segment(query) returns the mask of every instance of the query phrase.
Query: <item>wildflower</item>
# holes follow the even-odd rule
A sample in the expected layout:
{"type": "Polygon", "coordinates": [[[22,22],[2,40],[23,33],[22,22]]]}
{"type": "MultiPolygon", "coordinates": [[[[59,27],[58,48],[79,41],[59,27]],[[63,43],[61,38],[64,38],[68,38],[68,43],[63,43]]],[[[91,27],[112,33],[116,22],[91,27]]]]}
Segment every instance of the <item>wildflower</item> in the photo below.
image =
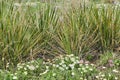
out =
{"type": "Polygon", "coordinates": [[[63,65],[65,63],[63,59],[61,62],[63,65]]]}
{"type": "Polygon", "coordinates": [[[105,77],[103,80],[107,80],[105,77]]]}
{"type": "Polygon", "coordinates": [[[17,67],[21,65],[21,63],[19,63],[18,62],[17,67]]]}
{"type": "Polygon", "coordinates": [[[20,65],[23,66],[27,64],[23,63],[20,65]]]}
{"type": "Polygon", "coordinates": [[[84,66],[82,69],[83,70],[85,70],[84,66]]]}
{"type": "Polygon", "coordinates": [[[75,58],[70,58],[72,62],[75,62],[75,58]]]}
{"type": "Polygon", "coordinates": [[[74,64],[69,64],[69,65],[73,70],[74,68],[74,64]]]}
{"type": "Polygon", "coordinates": [[[6,58],[2,57],[2,61],[4,61],[4,59],[6,58]]]}
{"type": "Polygon", "coordinates": [[[79,60],[77,60],[74,62],[78,64],[79,62],[79,60]]]}
{"type": "Polygon", "coordinates": [[[70,59],[67,57],[65,57],[65,60],[68,61],[70,59]]]}
{"type": "Polygon", "coordinates": [[[36,61],[33,60],[29,63],[34,63],[36,61]]]}
{"type": "Polygon", "coordinates": [[[46,69],[50,68],[48,67],[50,66],[46,66],[46,69]]]}
{"type": "Polygon", "coordinates": [[[103,66],[102,69],[106,69],[107,68],[103,66]]]}
{"type": "Polygon", "coordinates": [[[61,66],[66,67],[66,65],[64,64],[61,66]]]}
{"type": "Polygon", "coordinates": [[[113,63],[109,63],[109,66],[112,67],[115,65],[113,63]]]}
{"type": "Polygon", "coordinates": [[[76,57],[76,59],[79,59],[79,57],[76,57]]]}
{"type": "Polygon", "coordinates": [[[82,74],[83,74],[83,72],[79,72],[82,74]]]}
{"type": "Polygon", "coordinates": [[[13,76],[13,78],[14,80],[18,79],[17,76],[13,76]]]}
{"type": "Polygon", "coordinates": [[[43,64],[46,64],[46,62],[43,62],[43,64]]]}
{"type": "Polygon", "coordinates": [[[114,68],[113,72],[118,73],[120,71],[118,71],[115,69],[114,68]]]}
{"type": "Polygon", "coordinates": [[[67,69],[68,69],[67,65],[66,68],[67,69]]]}
{"type": "Polygon", "coordinates": [[[57,65],[53,64],[53,68],[54,67],[57,65]]]}
{"type": "Polygon", "coordinates": [[[100,71],[99,75],[103,74],[101,73],[100,71]]]}
{"type": "Polygon", "coordinates": [[[78,68],[78,70],[81,70],[81,68],[78,68]]]}
{"type": "Polygon", "coordinates": [[[91,66],[94,66],[94,64],[91,64],[91,66]]]}
{"type": "Polygon", "coordinates": [[[44,71],[46,72],[40,73],[40,75],[46,74],[49,70],[44,71]]]}
{"type": "Polygon", "coordinates": [[[108,60],[109,66],[112,67],[114,66],[113,60],[108,60]]]}
{"type": "MultiPolygon", "coordinates": [[[[54,65],[51,63],[49,63],[49,65],[54,65]]],[[[46,63],[45,62],[45,64],[46,64],[46,63]]]]}
{"type": "Polygon", "coordinates": [[[117,76],[116,78],[115,76],[115,80],[118,80],[117,76]]]}
{"type": "Polygon", "coordinates": [[[24,70],[26,70],[28,69],[24,67],[24,70]]]}
{"type": "Polygon", "coordinates": [[[64,71],[64,68],[63,67],[59,67],[60,70],[64,71]]]}
{"type": "Polygon", "coordinates": [[[75,74],[73,71],[71,75],[74,76],[75,74]]]}
{"type": "Polygon", "coordinates": [[[40,66],[36,65],[36,69],[37,68],[40,66]]]}
{"type": "Polygon", "coordinates": [[[85,61],[85,63],[87,66],[90,62],[89,61],[85,61]]]}
{"type": "Polygon", "coordinates": [[[17,65],[18,69],[19,70],[23,68],[23,66],[19,65],[17,65]]]}
{"type": "Polygon", "coordinates": [[[62,63],[59,63],[59,65],[63,65],[65,63],[60,62],[62,63]]]}
{"type": "Polygon", "coordinates": [[[89,68],[89,66],[86,66],[86,68],[89,68]]]}
{"type": "Polygon", "coordinates": [[[116,63],[117,66],[119,66],[119,63],[116,63]]]}
{"type": "Polygon", "coordinates": [[[99,76],[96,76],[97,79],[99,79],[99,76]]]}
{"type": "Polygon", "coordinates": [[[24,74],[27,75],[27,71],[25,71],[24,74]]]}
{"type": "Polygon", "coordinates": [[[17,73],[14,74],[17,75],[17,73]]]}
{"type": "Polygon", "coordinates": [[[83,66],[83,64],[79,64],[79,66],[83,66]]]}
{"type": "Polygon", "coordinates": [[[108,60],[108,63],[113,63],[113,60],[108,60]]]}
{"type": "Polygon", "coordinates": [[[93,69],[91,68],[88,70],[93,71],[93,69]]]}
{"type": "Polygon", "coordinates": [[[82,64],[85,62],[82,60],[80,60],[79,63],[82,64]]]}
{"type": "Polygon", "coordinates": [[[28,64],[27,67],[31,70],[35,70],[35,67],[32,65],[29,66],[28,64]]]}
{"type": "Polygon", "coordinates": [[[53,73],[53,76],[56,76],[56,73],[53,73]]]}
{"type": "Polygon", "coordinates": [[[69,57],[73,57],[75,55],[71,54],[69,55],[67,56],[69,57]]]}
{"type": "Polygon", "coordinates": [[[85,74],[87,71],[88,70],[84,70],[85,74]]]}
{"type": "Polygon", "coordinates": [[[6,68],[10,67],[9,66],[9,63],[7,63],[6,68]]]}
{"type": "Polygon", "coordinates": [[[59,67],[59,65],[56,65],[56,67],[59,67]]]}
{"type": "Polygon", "coordinates": [[[111,74],[108,74],[109,77],[111,77],[111,74]]]}
{"type": "Polygon", "coordinates": [[[100,76],[104,77],[106,75],[103,74],[100,76]]]}

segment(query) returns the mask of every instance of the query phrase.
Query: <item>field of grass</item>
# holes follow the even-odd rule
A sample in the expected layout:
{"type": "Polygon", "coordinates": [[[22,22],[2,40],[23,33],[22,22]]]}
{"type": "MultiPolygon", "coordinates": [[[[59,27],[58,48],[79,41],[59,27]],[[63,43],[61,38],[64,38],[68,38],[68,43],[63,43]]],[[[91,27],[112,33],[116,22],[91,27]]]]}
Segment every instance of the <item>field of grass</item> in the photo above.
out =
{"type": "Polygon", "coordinates": [[[73,0],[69,1],[53,0],[51,2],[47,1],[30,0],[32,1],[23,0],[25,1],[17,0],[1,0],[0,3],[0,80],[119,80],[120,78],[120,38],[120,4],[115,4],[109,3],[101,4],[94,0],[90,1],[81,1],[73,0]]]}

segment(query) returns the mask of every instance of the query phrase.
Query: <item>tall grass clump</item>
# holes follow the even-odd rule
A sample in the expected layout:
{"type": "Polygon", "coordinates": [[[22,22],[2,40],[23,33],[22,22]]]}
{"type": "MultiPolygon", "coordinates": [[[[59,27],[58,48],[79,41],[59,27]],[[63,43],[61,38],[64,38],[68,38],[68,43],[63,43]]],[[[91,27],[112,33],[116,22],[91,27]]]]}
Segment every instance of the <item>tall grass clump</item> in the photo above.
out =
{"type": "Polygon", "coordinates": [[[55,11],[51,6],[47,4],[43,4],[27,5],[24,3],[19,3],[19,5],[18,6],[14,5],[16,3],[7,1],[2,1],[1,6],[2,7],[0,10],[0,47],[0,67],[4,67],[5,68],[8,63],[13,66],[17,64],[19,62],[23,62],[23,61],[32,59],[39,53],[43,51],[42,49],[46,47],[47,40],[48,42],[49,40],[49,36],[47,35],[49,31],[52,32],[54,32],[54,30],[52,30],[57,23],[57,19],[56,16],[55,11]]]}
{"type": "Polygon", "coordinates": [[[119,13],[120,11],[118,6],[107,6],[100,9],[96,9],[98,10],[93,11],[94,17],[93,17],[97,25],[96,25],[98,29],[97,34],[98,36],[99,34],[99,40],[98,44],[104,52],[105,49],[106,50],[113,50],[113,48],[117,45],[119,45],[119,40],[120,42],[119,35],[119,31],[120,27],[119,26],[120,20],[119,13]]]}
{"type": "Polygon", "coordinates": [[[79,54],[89,52],[93,50],[95,50],[99,52],[97,53],[103,52],[107,50],[113,50],[114,46],[119,44],[120,39],[119,38],[119,26],[120,20],[119,15],[119,11],[118,7],[114,6],[100,7],[99,8],[94,5],[90,5],[92,6],[76,7],[78,8],[74,7],[75,8],[70,7],[67,11],[64,11],[61,17],[63,18],[60,23],[60,25],[59,29],[55,35],[54,36],[56,35],[53,40],[55,40],[55,41],[61,49],[58,51],[61,51],[68,54],[74,53],[72,54],[79,54]]]}
{"type": "Polygon", "coordinates": [[[103,52],[109,50],[113,50],[116,45],[118,46],[120,42],[120,31],[119,33],[120,28],[119,26],[120,22],[119,11],[120,13],[119,7],[113,6],[115,5],[96,7],[97,5],[89,5],[84,2],[84,4],[80,6],[70,6],[74,4],[71,4],[66,6],[65,8],[55,5],[55,3],[51,3],[47,2],[43,3],[37,2],[32,3],[30,2],[23,2],[15,3],[15,1],[9,1],[5,0],[0,2],[0,33],[0,60],[1,68],[2,66],[6,67],[6,64],[10,63],[13,66],[17,64],[17,62],[23,62],[23,61],[32,59],[36,57],[39,57],[39,53],[45,54],[49,54],[49,53],[53,55],[57,53],[58,54],[73,54],[80,55],[84,53],[93,53],[94,50],[97,53],[103,52]]]}

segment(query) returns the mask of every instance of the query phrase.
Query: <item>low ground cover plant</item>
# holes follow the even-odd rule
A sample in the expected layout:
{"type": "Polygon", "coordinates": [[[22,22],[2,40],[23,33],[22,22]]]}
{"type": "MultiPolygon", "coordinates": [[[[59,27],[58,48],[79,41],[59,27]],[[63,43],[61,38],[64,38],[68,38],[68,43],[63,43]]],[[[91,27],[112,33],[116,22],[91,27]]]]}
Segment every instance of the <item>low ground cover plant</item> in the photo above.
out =
{"type": "Polygon", "coordinates": [[[73,55],[73,54],[70,55],[62,56],[58,58],[55,58],[52,63],[48,62],[45,62],[40,59],[34,60],[24,63],[18,63],[16,68],[12,71],[0,70],[0,79],[11,80],[21,80],[19,79],[26,80],[30,79],[35,80],[59,80],[63,79],[68,80],[119,80],[119,73],[120,73],[118,68],[114,67],[111,67],[109,68],[105,66],[98,66],[95,64],[91,63],[88,61],[83,60],[81,59],[80,61],[78,57],[73,55]]]}

